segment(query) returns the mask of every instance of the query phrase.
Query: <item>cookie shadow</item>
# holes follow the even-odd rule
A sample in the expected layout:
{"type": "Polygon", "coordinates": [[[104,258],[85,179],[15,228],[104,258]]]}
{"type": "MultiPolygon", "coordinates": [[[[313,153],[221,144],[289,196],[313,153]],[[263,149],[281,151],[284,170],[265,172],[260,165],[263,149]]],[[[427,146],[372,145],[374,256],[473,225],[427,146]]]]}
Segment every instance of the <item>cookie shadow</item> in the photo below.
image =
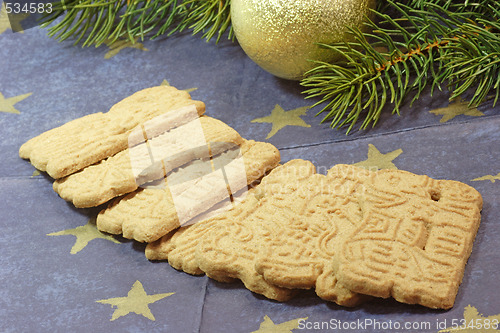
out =
{"type": "Polygon", "coordinates": [[[226,291],[244,291],[252,295],[253,298],[261,302],[266,302],[274,304],[284,304],[289,307],[300,309],[302,308],[306,309],[314,306],[323,305],[332,311],[343,311],[351,313],[362,312],[371,315],[392,315],[396,314],[400,315],[437,314],[445,313],[450,310],[432,309],[416,304],[409,304],[401,303],[391,298],[386,299],[374,298],[364,303],[354,307],[347,307],[338,305],[335,303],[324,300],[318,297],[313,289],[303,290],[299,290],[295,297],[285,302],[281,302],[267,298],[264,296],[253,292],[247,289],[242,282],[238,280],[231,282],[219,282],[209,278],[210,283],[216,288],[226,291]]]}
{"type": "Polygon", "coordinates": [[[349,312],[355,312],[361,310],[366,314],[377,315],[404,314],[404,315],[427,314],[438,314],[447,312],[448,310],[437,309],[433,309],[425,307],[421,305],[415,304],[409,304],[401,303],[392,298],[384,299],[379,298],[375,298],[355,307],[347,308],[334,304],[329,304],[328,306],[333,309],[342,309],[349,312]]]}

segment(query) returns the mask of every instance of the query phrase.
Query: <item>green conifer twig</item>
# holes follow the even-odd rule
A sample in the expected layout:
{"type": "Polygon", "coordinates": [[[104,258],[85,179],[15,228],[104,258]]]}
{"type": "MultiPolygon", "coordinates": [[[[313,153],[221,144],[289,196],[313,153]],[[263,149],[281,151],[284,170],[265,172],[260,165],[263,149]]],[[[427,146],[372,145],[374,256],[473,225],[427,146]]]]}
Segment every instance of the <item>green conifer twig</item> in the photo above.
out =
{"type": "MultiPolygon", "coordinates": [[[[349,29],[354,41],[322,46],[337,52],[339,61],[332,63],[317,63],[317,67],[307,73],[301,83],[306,89],[307,98],[319,97],[319,104],[327,103],[318,114],[326,113],[322,121],[329,121],[332,127],[347,127],[347,132],[351,131],[355,124],[362,120],[361,129],[376,125],[383,111],[392,107],[392,113],[399,113],[401,105],[409,95],[413,94],[412,102],[418,99],[427,86],[431,85],[431,93],[445,82],[452,91],[452,99],[473,90],[470,104],[476,105],[482,102],[491,91],[495,91],[495,104],[500,96],[500,11],[497,7],[497,0],[407,0],[403,3],[379,0],[375,13],[377,20],[367,22],[368,33],[355,28],[349,29]]],[[[148,36],[152,38],[189,29],[194,33],[201,33],[208,40],[216,36],[218,41],[225,32],[229,30],[229,38],[233,37],[230,18],[230,0],[59,0],[53,4],[53,12],[43,18],[43,25],[49,29],[49,35],[61,40],[72,38],[83,46],[109,44],[122,37],[131,41],[148,36]]]]}
{"type": "MultiPolygon", "coordinates": [[[[319,101],[314,105],[326,104],[318,114],[326,113],[322,122],[329,121],[332,128],[347,126],[347,134],[351,131],[358,120],[363,119],[361,130],[377,123],[383,111],[391,105],[393,113],[398,113],[401,105],[407,96],[413,93],[412,103],[419,98],[427,85],[431,83],[431,94],[436,87],[440,89],[443,83],[448,83],[453,90],[452,98],[462,95],[470,89],[476,89],[470,103],[476,105],[482,102],[491,89],[496,89],[495,103],[500,93],[498,76],[500,68],[498,52],[500,48],[500,37],[497,20],[487,17],[482,13],[486,11],[475,2],[471,8],[476,12],[465,9],[452,12],[444,8],[440,0],[429,1],[413,0],[424,3],[418,8],[389,1],[389,5],[397,14],[391,16],[377,11],[378,21],[367,20],[368,32],[363,32],[356,28],[349,29],[354,41],[322,46],[337,52],[339,60],[333,63],[318,63],[316,67],[307,73],[301,83],[306,89],[307,98],[319,97],[319,101]]],[[[491,9],[492,5],[483,0],[484,5],[491,9]]]]}
{"type": "Polygon", "coordinates": [[[71,37],[75,38],[75,44],[81,43],[85,46],[93,45],[98,46],[105,42],[114,41],[120,38],[126,38],[134,42],[138,37],[142,40],[148,35],[154,38],[164,34],[170,34],[192,28],[193,33],[204,32],[203,37],[209,40],[217,34],[217,42],[229,28],[229,38],[234,37],[230,25],[230,0],[130,0],[129,2],[121,0],[61,0],[52,4],[53,11],[42,18],[42,27],[48,27],[49,35],[61,41],[71,37]],[[61,16],[63,20],[58,20],[61,16]]]}

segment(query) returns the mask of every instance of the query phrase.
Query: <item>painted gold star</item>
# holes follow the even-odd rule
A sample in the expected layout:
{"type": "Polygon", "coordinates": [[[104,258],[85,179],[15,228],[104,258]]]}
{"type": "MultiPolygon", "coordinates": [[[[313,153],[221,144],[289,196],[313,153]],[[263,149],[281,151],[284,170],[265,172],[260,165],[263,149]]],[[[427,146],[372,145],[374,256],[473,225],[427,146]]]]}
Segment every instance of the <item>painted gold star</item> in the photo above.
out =
{"type": "Polygon", "coordinates": [[[23,29],[20,22],[27,18],[29,14],[22,13],[18,14],[7,14],[5,6],[5,2],[2,2],[0,13],[0,35],[8,29],[12,30],[17,32],[24,33],[23,29]]]}
{"type": "Polygon", "coordinates": [[[468,101],[464,101],[459,97],[454,100],[446,107],[432,110],[428,112],[435,114],[444,116],[440,120],[441,124],[442,123],[446,122],[460,115],[473,116],[483,116],[484,114],[475,107],[470,107],[468,101]]]}
{"type": "Polygon", "coordinates": [[[299,328],[299,320],[306,320],[309,318],[299,318],[288,321],[280,324],[276,324],[265,314],[263,322],[261,322],[259,329],[256,331],[251,332],[254,333],[291,333],[293,329],[299,328]]]}
{"type": "Polygon", "coordinates": [[[380,153],[380,152],[373,144],[369,144],[368,154],[368,158],[366,160],[353,164],[353,165],[367,169],[371,170],[376,169],[374,170],[387,169],[398,169],[392,161],[396,158],[403,152],[401,148],[385,154],[380,153]]]}
{"type": "Polygon", "coordinates": [[[487,175],[473,179],[471,180],[474,181],[478,181],[489,180],[493,183],[495,183],[496,180],[500,180],[500,173],[498,173],[498,174],[494,176],[492,175],[487,175]]]}
{"type": "Polygon", "coordinates": [[[498,332],[497,328],[500,328],[500,314],[486,317],[479,313],[475,307],[469,305],[464,308],[464,318],[457,321],[456,325],[447,328],[439,331],[439,333],[459,332],[464,333],[475,333],[479,332],[483,333],[494,332],[498,332]]]}
{"type": "Polygon", "coordinates": [[[111,236],[103,233],[99,231],[96,227],[96,217],[91,217],[86,225],[80,226],[73,229],[69,229],[57,232],[46,234],[49,236],[55,236],[72,235],[77,237],[75,243],[71,249],[70,253],[75,254],[77,253],[87,246],[89,242],[95,239],[103,239],[111,241],[115,243],[120,244],[120,242],[111,236]]]}
{"type": "Polygon", "coordinates": [[[8,98],[5,98],[3,94],[0,91],[0,112],[5,112],[9,113],[20,114],[20,111],[15,108],[14,107],[15,104],[23,100],[33,94],[29,93],[12,97],[8,98]]]}
{"type": "Polygon", "coordinates": [[[124,39],[120,39],[113,42],[106,42],[106,44],[109,48],[109,51],[105,54],[104,59],[108,59],[115,56],[116,55],[121,51],[126,48],[130,48],[139,49],[143,51],[148,51],[148,49],[144,47],[142,43],[138,43],[136,38],[133,42],[129,40],[124,39]]]}
{"type": "MultiPolygon", "coordinates": [[[[165,79],[164,79],[160,85],[163,86],[171,86],[169,82],[165,79]]],[[[189,89],[184,89],[184,91],[187,91],[185,92],[191,93],[191,92],[196,90],[199,88],[187,88],[189,89]]]]}
{"type": "Polygon", "coordinates": [[[271,123],[273,127],[265,139],[268,139],[275,135],[278,131],[287,126],[312,127],[299,117],[305,115],[310,106],[302,107],[287,111],[286,111],[279,105],[277,103],[275,107],[272,111],[270,116],[259,118],[254,119],[250,122],[255,123],[271,123]]]}
{"type": "Polygon", "coordinates": [[[156,321],[154,316],[149,308],[149,304],[155,303],[157,301],[172,295],[175,292],[150,295],[146,293],[141,282],[137,280],[133,285],[126,297],[120,297],[98,300],[95,302],[103,304],[110,304],[113,308],[116,307],[110,320],[113,321],[132,312],[143,316],[153,321],[156,321]]]}

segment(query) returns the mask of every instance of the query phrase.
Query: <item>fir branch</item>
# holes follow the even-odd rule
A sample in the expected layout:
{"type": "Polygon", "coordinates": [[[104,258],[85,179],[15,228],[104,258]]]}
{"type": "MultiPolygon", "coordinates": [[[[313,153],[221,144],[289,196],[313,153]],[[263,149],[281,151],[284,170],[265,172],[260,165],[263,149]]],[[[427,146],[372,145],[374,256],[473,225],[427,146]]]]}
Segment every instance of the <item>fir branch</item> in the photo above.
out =
{"type": "Polygon", "coordinates": [[[423,2],[419,8],[387,1],[397,15],[390,15],[375,11],[378,22],[367,20],[368,32],[363,32],[355,28],[349,29],[354,41],[322,46],[337,52],[339,60],[334,63],[318,63],[317,67],[307,73],[301,83],[306,89],[307,98],[320,97],[316,105],[327,103],[318,114],[326,113],[322,122],[330,121],[331,128],[347,127],[348,134],[359,119],[363,119],[360,129],[365,129],[370,125],[375,126],[383,111],[392,105],[392,113],[399,113],[400,107],[407,96],[413,93],[412,103],[418,99],[428,84],[431,84],[431,95],[435,88],[441,89],[441,84],[448,82],[453,89],[452,98],[462,95],[468,90],[476,88],[470,104],[478,104],[484,100],[491,89],[496,89],[496,100],[499,94],[499,73],[500,67],[498,55],[499,45],[498,23],[494,20],[488,19],[480,10],[474,14],[469,10],[451,12],[438,2],[449,2],[442,0],[423,2]]]}
{"type": "Polygon", "coordinates": [[[443,69],[442,81],[447,80],[453,92],[451,99],[455,98],[471,90],[474,92],[469,104],[472,105],[478,105],[485,100],[488,94],[494,89],[495,95],[494,106],[500,95],[500,33],[500,24],[497,22],[483,22],[483,27],[467,23],[460,26],[460,33],[459,37],[454,38],[446,45],[444,55],[440,59],[448,65],[443,69]]]}
{"type": "Polygon", "coordinates": [[[408,6],[421,9],[431,6],[438,7],[444,10],[455,13],[463,13],[476,14],[489,15],[492,13],[490,8],[494,8],[498,7],[498,0],[466,0],[462,1],[450,0],[408,0],[408,6]]]}
{"type": "Polygon", "coordinates": [[[194,34],[202,32],[207,41],[217,35],[217,42],[229,28],[229,39],[233,36],[230,26],[230,0],[132,0],[128,2],[121,0],[61,0],[53,4],[53,11],[42,18],[42,27],[48,27],[50,36],[54,37],[61,41],[71,37],[75,39],[75,44],[82,42],[83,46],[93,45],[98,46],[106,42],[115,41],[122,37],[134,42],[138,37],[142,40],[147,36],[154,38],[164,34],[170,34],[188,29],[192,30],[194,34]],[[61,16],[63,20],[58,20],[61,16]]]}
{"type": "MultiPolygon", "coordinates": [[[[194,34],[202,31],[206,31],[203,37],[209,40],[217,33],[217,43],[225,31],[229,28],[231,23],[230,14],[230,0],[216,1],[191,0],[184,3],[189,6],[189,10],[188,19],[186,20],[186,24],[190,23],[189,28],[192,29],[194,34]]],[[[232,38],[233,34],[232,29],[230,29],[229,38],[232,38]]]]}

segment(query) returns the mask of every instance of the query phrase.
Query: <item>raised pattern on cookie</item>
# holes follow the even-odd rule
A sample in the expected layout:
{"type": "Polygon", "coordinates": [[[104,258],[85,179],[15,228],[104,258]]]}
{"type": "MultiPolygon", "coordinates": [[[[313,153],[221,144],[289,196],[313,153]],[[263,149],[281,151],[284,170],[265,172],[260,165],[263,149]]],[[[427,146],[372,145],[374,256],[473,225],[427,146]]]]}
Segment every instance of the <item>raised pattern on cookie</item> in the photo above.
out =
{"type": "Polygon", "coordinates": [[[146,256],[150,259],[167,259],[174,268],[193,274],[199,274],[206,272],[208,276],[222,282],[232,281],[236,278],[241,279],[249,289],[273,299],[284,301],[290,299],[296,292],[290,289],[280,287],[267,283],[253,268],[253,263],[260,249],[260,242],[261,228],[253,229],[251,224],[238,223],[241,221],[266,219],[266,214],[262,214],[260,199],[264,198],[274,192],[288,192],[293,191],[293,187],[286,186],[283,182],[287,180],[299,180],[307,178],[315,169],[310,162],[295,160],[275,169],[254,189],[250,192],[245,200],[228,212],[186,228],[182,228],[172,235],[168,235],[156,242],[149,244],[146,249],[146,256]],[[208,267],[201,267],[205,264],[198,260],[202,251],[209,250],[207,254],[215,265],[208,267]],[[203,249],[199,248],[205,240],[205,235],[218,234],[210,242],[203,245],[203,249]]]}
{"type": "MultiPolygon", "coordinates": [[[[286,300],[291,293],[283,295],[282,290],[303,289],[315,288],[318,295],[323,298],[344,305],[354,305],[364,300],[363,296],[352,292],[336,282],[331,263],[335,241],[339,234],[355,229],[361,219],[361,215],[356,197],[362,185],[359,180],[346,178],[336,179],[331,175],[323,176],[310,171],[298,177],[279,177],[279,167],[265,178],[260,186],[266,186],[268,177],[277,179],[273,190],[266,192],[244,218],[222,215],[225,218],[207,231],[196,248],[196,259],[201,270],[211,277],[223,276],[241,279],[248,289],[276,300],[286,300]]],[[[297,160],[287,163],[282,168],[292,170],[298,168],[314,170],[310,162],[297,160]]],[[[364,174],[368,171],[358,170],[364,174]]]]}
{"type": "MultiPolygon", "coordinates": [[[[54,190],[64,199],[71,202],[77,207],[91,207],[100,205],[115,197],[132,192],[147,182],[163,178],[164,174],[197,158],[195,149],[189,149],[198,142],[192,142],[186,134],[191,127],[190,122],[151,139],[146,143],[136,145],[85,169],[61,179],[57,180],[53,183],[54,190]],[[162,168],[152,168],[141,174],[134,172],[133,166],[141,171],[150,165],[146,144],[152,145],[157,161],[168,161],[161,164],[162,168]]],[[[216,145],[217,142],[236,145],[242,144],[243,140],[235,130],[218,120],[205,116],[193,121],[200,124],[202,131],[202,142],[211,143],[211,154],[218,154],[226,149],[226,145],[216,145]]]]}
{"type": "Polygon", "coordinates": [[[142,90],[128,97],[116,104],[106,113],[96,113],[85,116],[43,133],[36,137],[31,139],[21,146],[19,153],[20,157],[27,159],[38,169],[46,172],[55,179],[64,177],[126,149],[128,145],[128,135],[133,128],[142,123],[164,113],[174,109],[193,104],[195,105],[200,115],[204,114],[205,106],[203,102],[191,100],[189,93],[167,86],[160,86],[142,90]]]}
{"type": "Polygon", "coordinates": [[[364,219],[355,231],[347,235],[339,247],[333,262],[338,280],[353,291],[380,297],[393,297],[400,302],[421,304],[428,307],[448,309],[452,307],[458,290],[480,221],[480,211],[482,207],[482,199],[479,193],[468,185],[454,181],[444,180],[434,180],[426,176],[421,176],[402,171],[382,170],[372,175],[366,185],[366,190],[360,200],[364,219]]]}
{"type": "Polygon", "coordinates": [[[291,294],[281,293],[284,288],[314,288],[320,297],[347,306],[355,305],[371,296],[386,297],[392,296],[402,302],[421,304],[428,307],[447,308],[452,306],[480,219],[481,197],[475,190],[464,184],[452,181],[440,181],[398,170],[387,170],[372,172],[352,166],[338,165],[331,169],[326,176],[311,174],[299,181],[274,177],[288,165],[284,164],[266,177],[252,195],[256,201],[204,222],[193,229],[186,229],[171,239],[163,239],[149,248],[149,257],[166,256],[174,267],[205,273],[216,280],[241,279],[248,289],[277,300],[286,300],[291,294]],[[277,186],[270,192],[263,191],[267,179],[274,179],[277,186]]]}
{"type": "MultiPolygon", "coordinates": [[[[140,189],[124,197],[112,200],[107,209],[100,212],[97,219],[97,225],[100,230],[115,234],[122,233],[124,237],[133,239],[143,242],[152,242],[167,234],[171,230],[178,228],[180,224],[171,193],[168,187],[163,189],[140,189]]],[[[240,148],[245,165],[247,184],[254,182],[279,163],[279,152],[275,147],[267,143],[251,141],[245,141],[240,148]]],[[[196,197],[209,196],[212,189],[208,186],[204,192],[197,191],[196,197]]],[[[200,204],[199,208],[199,214],[211,208],[200,204]]]]}

